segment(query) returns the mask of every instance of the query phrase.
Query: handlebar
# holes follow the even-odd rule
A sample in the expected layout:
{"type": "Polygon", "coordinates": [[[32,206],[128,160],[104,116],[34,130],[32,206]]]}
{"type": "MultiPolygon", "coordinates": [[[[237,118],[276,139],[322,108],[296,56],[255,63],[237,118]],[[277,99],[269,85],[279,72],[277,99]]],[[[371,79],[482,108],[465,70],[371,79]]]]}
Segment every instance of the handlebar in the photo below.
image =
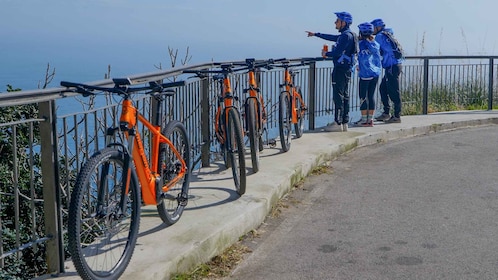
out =
{"type": "Polygon", "coordinates": [[[301,66],[307,65],[308,61],[303,59],[298,63],[291,64],[290,60],[289,60],[285,58],[283,58],[279,59],[273,60],[272,66],[274,67],[287,68],[301,66]]]}
{"type": "Polygon", "coordinates": [[[132,83],[129,78],[114,78],[113,81],[115,85],[114,87],[109,87],[95,86],[81,83],[77,83],[65,81],[61,81],[60,85],[67,88],[74,88],[66,91],[81,93],[84,96],[95,95],[94,91],[101,91],[123,95],[128,95],[135,92],[146,91],[144,94],[162,93],[174,93],[174,91],[166,89],[168,88],[184,86],[186,81],[180,81],[164,83],[160,83],[153,81],[149,82],[149,86],[133,87],[129,87],[132,83]]]}

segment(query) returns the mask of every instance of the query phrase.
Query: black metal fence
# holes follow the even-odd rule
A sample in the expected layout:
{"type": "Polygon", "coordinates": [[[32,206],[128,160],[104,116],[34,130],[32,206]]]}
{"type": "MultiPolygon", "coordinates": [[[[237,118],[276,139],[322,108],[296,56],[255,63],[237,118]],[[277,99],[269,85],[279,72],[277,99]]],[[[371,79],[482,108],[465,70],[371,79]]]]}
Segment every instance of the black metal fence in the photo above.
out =
{"type": "MultiPolygon", "coordinates": [[[[64,260],[68,257],[64,247],[64,237],[69,199],[76,175],[83,162],[94,152],[104,146],[105,127],[116,123],[118,101],[108,96],[95,97],[91,99],[63,92],[61,87],[52,89],[4,93],[0,94],[0,266],[0,279],[19,267],[34,276],[45,273],[56,273],[64,271],[64,260]],[[16,114],[24,104],[35,104],[38,111],[32,115],[16,114]],[[8,114],[11,118],[2,117],[8,114]]],[[[498,57],[478,56],[441,56],[437,57],[408,57],[404,64],[401,85],[404,114],[425,114],[435,111],[444,111],[468,109],[492,109],[497,96],[497,66],[494,61],[498,57]]],[[[177,90],[177,94],[165,104],[165,121],[176,118],[186,125],[193,148],[192,156],[197,166],[206,165],[215,160],[218,151],[214,141],[213,122],[218,91],[211,80],[192,77],[181,73],[186,69],[214,68],[215,64],[204,64],[130,77],[137,84],[160,80],[186,79],[187,85],[177,90]]],[[[309,109],[306,116],[306,130],[312,130],[330,120],[333,108],[330,74],[333,65],[328,61],[315,60],[306,65],[298,67],[295,83],[301,86],[304,99],[309,109]]],[[[259,72],[260,89],[264,96],[268,117],[265,141],[273,139],[277,136],[279,86],[282,82],[282,70],[275,69],[259,72]]],[[[357,75],[354,75],[350,86],[352,122],[359,116],[358,85],[357,75]]],[[[238,96],[241,109],[245,98],[241,90],[248,86],[243,72],[232,75],[232,83],[238,96]]],[[[144,115],[150,114],[150,100],[145,98],[135,100],[144,115]]],[[[110,85],[109,79],[93,84],[110,85]]]]}

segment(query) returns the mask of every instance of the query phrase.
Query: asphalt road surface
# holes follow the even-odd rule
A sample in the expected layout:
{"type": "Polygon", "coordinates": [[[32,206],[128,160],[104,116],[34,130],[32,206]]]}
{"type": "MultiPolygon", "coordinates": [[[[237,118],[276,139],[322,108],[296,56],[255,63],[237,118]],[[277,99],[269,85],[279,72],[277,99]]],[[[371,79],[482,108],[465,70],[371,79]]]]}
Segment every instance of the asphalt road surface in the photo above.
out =
{"type": "Polygon", "coordinates": [[[498,126],[486,126],[453,131],[412,138],[358,149],[342,156],[332,162],[330,172],[307,178],[303,186],[286,197],[287,206],[279,217],[269,219],[258,231],[259,237],[244,241],[254,250],[234,271],[231,279],[450,279],[498,279],[498,126]]]}

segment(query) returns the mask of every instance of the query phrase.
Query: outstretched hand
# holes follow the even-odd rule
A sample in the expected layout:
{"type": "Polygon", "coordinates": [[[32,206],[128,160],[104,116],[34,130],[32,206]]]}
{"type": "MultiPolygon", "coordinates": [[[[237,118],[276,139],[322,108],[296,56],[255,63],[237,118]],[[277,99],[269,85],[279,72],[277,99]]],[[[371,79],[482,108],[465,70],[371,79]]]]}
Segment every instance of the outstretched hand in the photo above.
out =
{"type": "Polygon", "coordinates": [[[314,32],[306,31],[304,32],[306,32],[308,37],[311,37],[315,35],[315,33],[314,32]]]}

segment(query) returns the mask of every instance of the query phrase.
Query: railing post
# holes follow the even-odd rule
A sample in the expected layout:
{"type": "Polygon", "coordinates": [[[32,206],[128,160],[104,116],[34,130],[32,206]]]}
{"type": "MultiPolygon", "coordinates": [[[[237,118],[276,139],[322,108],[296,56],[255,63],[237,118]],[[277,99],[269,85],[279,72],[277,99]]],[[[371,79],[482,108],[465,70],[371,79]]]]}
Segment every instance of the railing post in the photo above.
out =
{"type": "Polygon", "coordinates": [[[60,273],[64,272],[64,255],[62,233],[62,224],[60,212],[61,207],[60,196],[59,172],[58,157],[55,101],[47,101],[39,103],[39,116],[45,120],[40,123],[41,159],[41,164],[43,188],[45,231],[46,236],[51,239],[47,241],[46,250],[47,268],[49,273],[60,273]]]}
{"type": "Polygon", "coordinates": [[[309,130],[314,130],[315,128],[315,91],[316,67],[316,63],[317,62],[313,61],[309,64],[309,68],[308,89],[308,102],[309,104],[307,110],[308,108],[309,126],[309,130]]]}
{"type": "Polygon", "coordinates": [[[429,58],[424,58],[424,62],[423,84],[423,101],[422,99],[423,113],[424,115],[428,114],[428,100],[429,80],[429,58]]]}
{"type": "Polygon", "coordinates": [[[495,59],[491,58],[489,60],[489,70],[488,92],[488,110],[492,110],[493,108],[493,96],[494,78],[494,60],[495,59]]]}
{"type": "Polygon", "coordinates": [[[209,79],[204,78],[200,80],[201,102],[201,134],[202,138],[201,157],[201,161],[202,167],[210,167],[210,136],[211,138],[210,129],[210,111],[209,88],[209,79]]]}

